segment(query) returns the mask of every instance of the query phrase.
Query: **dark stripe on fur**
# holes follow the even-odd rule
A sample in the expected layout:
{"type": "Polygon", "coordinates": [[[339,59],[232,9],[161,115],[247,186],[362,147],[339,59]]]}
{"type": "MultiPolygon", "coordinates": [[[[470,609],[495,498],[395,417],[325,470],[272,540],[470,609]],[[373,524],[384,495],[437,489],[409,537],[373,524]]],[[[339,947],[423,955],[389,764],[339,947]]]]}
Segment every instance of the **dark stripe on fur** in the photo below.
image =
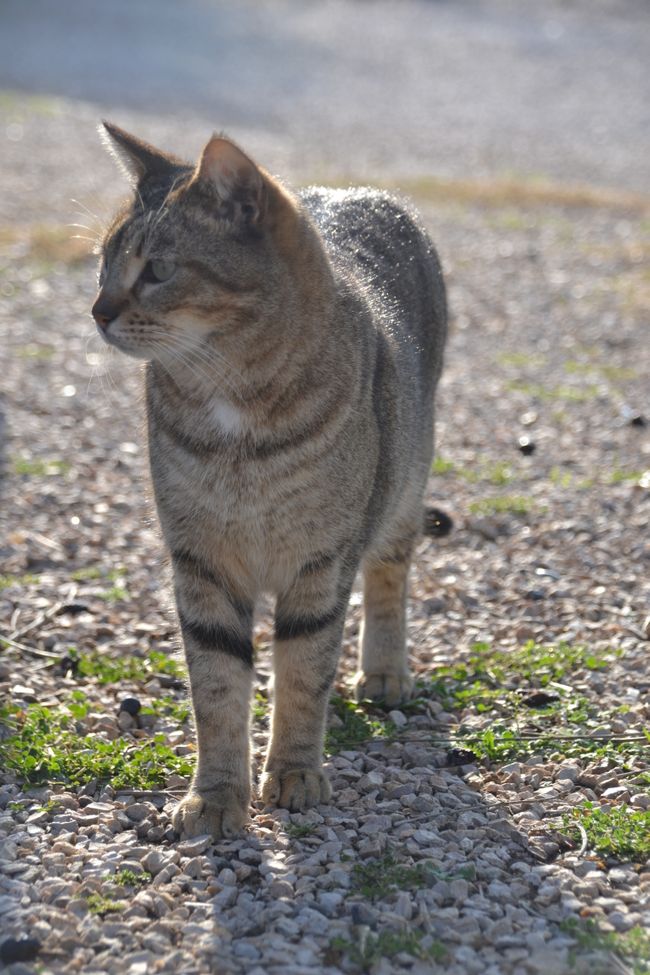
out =
{"type": "Polygon", "coordinates": [[[202,560],[184,549],[171,552],[172,560],[194,575],[220,589],[226,594],[233,607],[242,620],[248,623],[252,615],[252,604],[234,595],[232,586],[223,575],[216,572],[202,560]]]}
{"type": "Polygon", "coordinates": [[[304,564],[299,571],[298,576],[304,576],[316,573],[331,566],[339,556],[339,552],[325,552],[318,554],[304,564]]]}
{"type": "Polygon", "coordinates": [[[183,614],[179,614],[179,619],[183,636],[192,638],[202,649],[210,651],[220,651],[238,659],[248,666],[252,668],[253,658],[253,647],[250,639],[214,623],[206,624],[187,619],[183,614]]]}
{"type": "Polygon", "coordinates": [[[275,634],[277,640],[289,640],[314,635],[341,618],[341,607],[337,605],[327,613],[319,617],[313,616],[293,617],[278,615],[275,622],[275,634]]]}

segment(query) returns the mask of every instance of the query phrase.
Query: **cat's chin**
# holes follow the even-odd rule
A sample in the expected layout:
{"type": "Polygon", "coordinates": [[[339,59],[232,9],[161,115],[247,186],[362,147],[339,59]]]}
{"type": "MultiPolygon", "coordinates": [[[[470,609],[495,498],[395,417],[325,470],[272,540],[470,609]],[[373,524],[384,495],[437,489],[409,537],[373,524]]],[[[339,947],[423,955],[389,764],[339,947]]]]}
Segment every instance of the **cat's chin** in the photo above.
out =
{"type": "Polygon", "coordinates": [[[125,341],[119,339],[114,336],[103,333],[102,337],[105,342],[112,347],[129,357],[141,361],[149,361],[154,358],[153,352],[144,348],[133,347],[128,345],[125,341]]]}

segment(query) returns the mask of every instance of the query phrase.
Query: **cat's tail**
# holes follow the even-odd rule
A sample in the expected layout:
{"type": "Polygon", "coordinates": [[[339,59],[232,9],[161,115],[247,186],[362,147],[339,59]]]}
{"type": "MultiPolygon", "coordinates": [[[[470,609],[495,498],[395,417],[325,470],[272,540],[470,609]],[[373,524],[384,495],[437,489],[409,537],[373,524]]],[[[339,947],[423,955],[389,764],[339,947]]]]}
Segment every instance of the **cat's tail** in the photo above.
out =
{"type": "Polygon", "coordinates": [[[425,535],[436,537],[443,537],[449,534],[453,527],[453,522],[452,518],[440,509],[433,507],[429,507],[424,509],[423,526],[423,531],[425,535]]]}

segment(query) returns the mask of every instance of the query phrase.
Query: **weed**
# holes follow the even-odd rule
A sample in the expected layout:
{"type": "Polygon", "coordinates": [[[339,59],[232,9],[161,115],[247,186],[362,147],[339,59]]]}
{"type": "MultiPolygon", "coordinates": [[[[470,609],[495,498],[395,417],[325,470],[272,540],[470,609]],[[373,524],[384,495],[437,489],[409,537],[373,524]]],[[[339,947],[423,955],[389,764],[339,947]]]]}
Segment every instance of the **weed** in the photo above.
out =
{"type": "Polygon", "coordinates": [[[338,696],[333,696],[330,702],[333,712],[343,724],[339,727],[330,728],[326,737],[326,749],[330,754],[348,748],[353,748],[366,741],[376,738],[390,739],[396,732],[394,724],[388,720],[369,717],[365,706],[342,698],[338,696]]]}
{"type": "Polygon", "coordinates": [[[475,871],[473,865],[469,864],[452,875],[440,871],[427,861],[420,861],[412,866],[398,861],[393,853],[389,853],[380,858],[355,865],[352,871],[352,889],[373,900],[380,900],[397,890],[411,890],[429,886],[440,880],[449,880],[461,877],[465,879],[474,879],[475,871]]]}
{"type": "Polygon", "coordinates": [[[144,705],[141,710],[141,714],[148,714],[170,719],[180,724],[186,723],[190,715],[191,711],[190,705],[185,702],[179,702],[170,696],[166,696],[152,700],[150,704],[144,705]]]}
{"type": "Polygon", "coordinates": [[[595,385],[575,386],[558,385],[552,387],[539,384],[517,381],[506,383],[506,388],[512,391],[523,393],[534,399],[543,400],[558,400],[577,403],[589,401],[601,395],[601,388],[595,385]]]}
{"type": "Polygon", "coordinates": [[[487,517],[497,515],[510,514],[522,517],[530,514],[534,508],[533,502],[527,497],[516,495],[502,495],[491,498],[486,498],[470,504],[469,509],[472,514],[479,516],[487,517]]]}
{"type": "Polygon", "coordinates": [[[256,721],[263,721],[268,718],[269,703],[268,698],[265,693],[258,690],[255,694],[252,706],[253,716],[256,721]]]}
{"type": "Polygon", "coordinates": [[[123,601],[129,599],[129,593],[124,587],[118,586],[114,586],[109,589],[99,594],[100,598],[111,603],[123,601]]]}
{"type": "Polygon", "coordinates": [[[119,886],[140,888],[149,884],[152,879],[151,873],[143,872],[138,874],[128,868],[124,868],[112,876],[110,874],[105,878],[119,886]]]}
{"type": "Polygon", "coordinates": [[[14,474],[25,476],[52,476],[65,474],[71,469],[71,465],[66,461],[58,459],[40,460],[22,457],[14,458],[13,465],[14,474]]]}
{"type": "Polygon", "coordinates": [[[625,804],[608,808],[601,808],[590,802],[586,802],[563,817],[563,832],[567,833],[574,832],[576,823],[580,824],[584,829],[588,838],[589,847],[595,852],[621,860],[640,862],[646,861],[650,855],[650,810],[632,810],[625,804]]]}
{"type": "Polygon", "coordinates": [[[187,674],[182,663],[162,652],[152,650],[144,657],[113,658],[96,652],[89,654],[80,654],[73,648],[69,648],[68,655],[77,661],[77,673],[81,676],[96,678],[100,684],[117,683],[124,680],[143,682],[158,674],[163,674],[183,680],[187,674]]]}
{"type": "Polygon", "coordinates": [[[93,893],[87,897],[86,902],[90,913],[103,917],[105,914],[120,912],[126,908],[126,903],[121,901],[115,901],[110,898],[97,893],[93,893]]]}
{"type": "Polygon", "coordinates": [[[40,580],[39,576],[30,574],[24,574],[19,576],[8,574],[0,574],[0,590],[14,586],[25,586],[38,584],[40,580]]]}
{"type": "MultiPolygon", "coordinates": [[[[577,940],[579,946],[590,951],[601,951],[610,953],[632,966],[629,975],[648,975],[650,971],[650,935],[647,930],[639,926],[630,929],[624,933],[606,932],[600,930],[595,922],[590,920],[585,921],[574,918],[569,918],[560,923],[561,929],[577,940]]],[[[575,963],[575,951],[570,955],[571,965],[575,963]]],[[[608,967],[602,971],[609,971],[611,959],[607,958],[608,967]]]]}
{"type": "Polygon", "coordinates": [[[86,713],[87,705],[75,700],[53,709],[33,703],[23,710],[10,706],[0,710],[0,719],[9,729],[9,733],[0,743],[0,761],[6,770],[14,773],[20,780],[35,783],[59,781],[78,786],[94,781],[110,783],[113,788],[155,789],[163,785],[170,774],[189,776],[194,768],[187,758],[178,756],[167,746],[163,734],[135,743],[125,739],[107,741],[91,734],[79,735],[75,722],[86,713]]]}
{"type": "Polygon", "coordinates": [[[300,839],[313,834],[315,830],[315,826],[312,824],[303,824],[287,823],[285,829],[287,836],[292,839],[300,839]]]}
{"type": "Polygon", "coordinates": [[[547,360],[545,356],[518,352],[512,352],[508,353],[503,353],[497,356],[497,360],[499,364],[507,367],[524,368],[528,367],[533,368],[540,368],[544,366],[547,360]]]}
{"type": "Polygon", "coordinates": [[[376,935],[364,929],[356,943],[340,937],[333,938],[327,952],[327,963],[340,961],[341,955],[346,955],[357,971],[368,972],[383,958],[391,959],[400,953],[404,953],[420,960],[438,962],[443,961],[448,953],[440,942],[434,941],[426,946],[422,943],[424,937],[421,931],[404,931],[398,932],[387,930],[381,931],[376,935]]]}
{"type": "Polygon", "coordinates": [[[453,473],[456,468],[454,462],[446,460],[440,456],[436,456],[432,462],[431,473],[435,475],[443,475],[453,473]]]}
{"type": "Polygon", "coordinates": [[[46,360],[52,358],[56,350],[52,346],[39,345],[35,343],[30,343],[20,347],[15,350],[16,357],[29,359],[46,360]]]}
{"type": "MultiPolygon", "coordinates": [[[[111,569],[107,569],[97,566],[87,566],[74,571],[71,575],[72,580],[78,582],[86,582],[104,579],[110,582],[117,583],[126,575],[127,571],[125,567],[121,566],[111,569]]],[[[100,594],[100,598],[106,598],[106,594],[100,594]]]]}

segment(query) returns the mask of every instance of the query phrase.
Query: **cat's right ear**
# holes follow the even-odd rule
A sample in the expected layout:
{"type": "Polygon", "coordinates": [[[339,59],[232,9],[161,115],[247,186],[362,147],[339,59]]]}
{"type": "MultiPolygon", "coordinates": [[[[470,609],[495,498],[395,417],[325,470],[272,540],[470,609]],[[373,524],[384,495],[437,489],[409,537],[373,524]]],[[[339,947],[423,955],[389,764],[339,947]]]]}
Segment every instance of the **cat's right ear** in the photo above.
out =
{"type": "Polygon", "coordinates": [[[134,136],[110,122],[103,120],[99,129],[100,136],[105,145],[129,180],[138,187],[150,177],[167,176],[179,166],[180,160],[159,150],[134,136]]]}

